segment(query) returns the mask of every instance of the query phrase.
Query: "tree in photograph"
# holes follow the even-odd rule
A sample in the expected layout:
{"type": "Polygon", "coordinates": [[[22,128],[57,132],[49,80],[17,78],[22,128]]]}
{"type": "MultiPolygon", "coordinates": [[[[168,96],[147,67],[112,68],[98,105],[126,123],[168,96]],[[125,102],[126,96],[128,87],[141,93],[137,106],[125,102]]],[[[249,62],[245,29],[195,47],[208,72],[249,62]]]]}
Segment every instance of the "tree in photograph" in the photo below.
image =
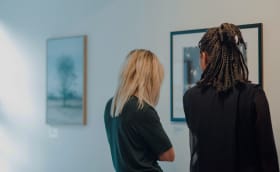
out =
{"type": "Polygon", "coordinates": [[[69,56],[62,56],[58,59],[58,63],[57,70],[60,81],[60,85],[61,87],[60,91],[63,101],[63,106],[65,107],[67,104],[67,100],[72,97],[74,96],[74,91],[72,90],[72,86],[73,86],[77,77],[75,73],[75,64],[73,59],[69,56]]]}

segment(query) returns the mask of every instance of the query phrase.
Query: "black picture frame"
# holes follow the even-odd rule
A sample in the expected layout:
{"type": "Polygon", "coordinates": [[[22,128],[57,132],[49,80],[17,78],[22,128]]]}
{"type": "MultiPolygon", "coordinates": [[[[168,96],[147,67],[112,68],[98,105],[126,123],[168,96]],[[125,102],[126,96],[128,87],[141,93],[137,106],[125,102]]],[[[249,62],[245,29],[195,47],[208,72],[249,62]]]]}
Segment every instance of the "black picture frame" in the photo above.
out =
{"type": "MultiPolygon", "coordinates": [[[[209,28],[200,28],[202,29],[197,29],[177,31],[170,32],[170,104],[171,122],[185,122],[185,119],[182,100],[184,92],[189,88],[193,86],[200,78],[201,73],[199,65],[199,52],[198,43],[202,36],[209,28]]],[[[263,59],[263,51],[262,40],[263,28],[262,23],[256,23],[250,24],[238,25],[241,31],[243,37],[247,45],[247,49],[244,53],[245,59],[248,66],[249,72],[249,78],[253,83],[257,83],[263,86],[263,59]]]]}

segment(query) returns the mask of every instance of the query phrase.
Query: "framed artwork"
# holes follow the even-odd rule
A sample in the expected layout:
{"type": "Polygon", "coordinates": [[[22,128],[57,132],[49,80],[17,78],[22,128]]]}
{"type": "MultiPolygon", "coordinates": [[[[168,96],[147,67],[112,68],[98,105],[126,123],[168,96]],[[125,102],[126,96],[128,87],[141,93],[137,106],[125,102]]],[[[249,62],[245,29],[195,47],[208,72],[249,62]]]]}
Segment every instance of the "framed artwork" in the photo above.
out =
{"type": "Polygon", "coordinates": [[[47,124],[56,125],[64,125],[62,124],[71,125],[86,125],[86,80],[87,76],[86,71],[87,65],[87,36],[74,36],[72,37],[52,38],[47,40],[47,95],[46,120],[47,124]]]}
{"type": "MultiPolygon", "coordinates": [[[[170,85],[171,93],[170,98],[171,108],[171,121],[185,121],[185,118],[182,101],[184,93],[190,88],[195,85],[200,78],[202,73],[199,63],[200,51],[198,45],[199,40],[201,39],[203,35],[208,29],[207,27],[202,29],[198,29],[179,31],[175,31],[170,33],[170,57],[171,80],[170,85]]],[[[239,25],[243,37],[246,43],[247,49],[241,47],[241,49],[249,70],[249,79],[254,83],[262,84],[262,23],[239,25]]]]}

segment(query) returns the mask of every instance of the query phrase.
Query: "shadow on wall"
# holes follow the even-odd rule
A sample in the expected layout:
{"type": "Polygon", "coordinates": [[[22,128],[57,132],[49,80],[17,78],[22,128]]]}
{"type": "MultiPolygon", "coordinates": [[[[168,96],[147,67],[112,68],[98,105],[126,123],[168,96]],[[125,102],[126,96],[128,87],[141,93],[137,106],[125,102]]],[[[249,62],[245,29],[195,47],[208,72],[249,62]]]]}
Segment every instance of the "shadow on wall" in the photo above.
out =
{"type": "Polygon", "coordinates": [[[3,125],[5,123],[6,119],[4,115],[3,107],[0,99],[0,125],[3,125]]]}

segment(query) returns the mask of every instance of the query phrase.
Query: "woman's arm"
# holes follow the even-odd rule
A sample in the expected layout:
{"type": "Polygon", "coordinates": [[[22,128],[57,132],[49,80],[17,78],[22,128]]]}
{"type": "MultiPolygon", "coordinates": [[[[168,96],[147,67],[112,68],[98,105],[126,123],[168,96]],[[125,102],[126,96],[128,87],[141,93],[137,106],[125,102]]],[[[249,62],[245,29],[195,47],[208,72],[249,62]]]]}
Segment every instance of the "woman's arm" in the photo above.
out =
{"type": "Polygon", "coordinates": [[[159,156],[159,161],[174,161],[175,159],[175,153],[173,147],[171,147],[171,148],[164,152],[159,156]]]}

